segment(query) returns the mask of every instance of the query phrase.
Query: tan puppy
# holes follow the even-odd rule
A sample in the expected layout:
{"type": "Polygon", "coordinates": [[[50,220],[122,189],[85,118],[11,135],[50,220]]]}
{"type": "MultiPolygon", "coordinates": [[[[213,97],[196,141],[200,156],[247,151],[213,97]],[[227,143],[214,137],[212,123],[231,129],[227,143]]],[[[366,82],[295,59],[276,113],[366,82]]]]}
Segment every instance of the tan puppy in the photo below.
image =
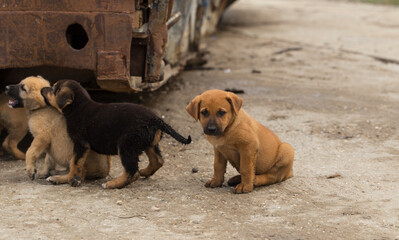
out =
{"type": "MultiPolygon", "coordinates": [[[[25,107],[28,117],[29,129],[34,137],[33,141],[27,152],[26,161],[26,170],[28,175],[32,180],[35,178],[43,178],[49,176],[50,170],[55,169],[57,163],[63,167],[69,168],[71,160],[73,156],[73,144],[67,132],[66,125],[66,121],[62,114],[52,107],[47,105],[41,93],[41,89],[45,87],[50,87],[49,82],[41,77],[28,77],[16,85],[10,85],[6,87],[6,93],[14,99],[9,102],[10,107],[25,107]],[[46,151],[44,167],[36,175],[35,163],[38,157],[46,151]]],[[[83,169],[83,177],[90,178],[103,178],[108,176],[110,170],[111,158],[108,156],[98,154],[90,150],[83,169]]],[[[47,180],[52,183],[58,184],[63,183],[67,183],[67,175],[50,176],[47,180]]]]}
{"type": "Polygon", "coordinates": [[[4,141],[2,145],[3,149],[10,153],[17,159],[21,160],[25,159],[25,153],[18,149],[17,144],[24,138],[28,131],[28,122],[26,114],[24,109],[12,109],[8,106],[8,102],[10,99],[10,97],[3,93],[0,96],[0,133],[3,128],[7,129],[8,134],[4,141]]]}
{"type": "Polygon", "coordinates": [[[200,121],[207,139],[214,147],[214,177],[205,184],[206,187],[219,187],[223,185],[226,170],[227,160],[231,163],[233,167],[237,169],[240,174],[230,179],[227,183],[232,186],[237,185],[234,189],[234,193],[242,193],[251,192],[254,186],[268,185],[280,182],[290,178],[294,175],[292,170],[294,157],[294,151],[290,144],[281,142],[279,138],[270,130],[251,117],[241,108],[243,100],[236,95],[232,93],[219,90],[209,90],[196,97],[190,102],[186,108],[187,112],[196,120],[200,121]]]}

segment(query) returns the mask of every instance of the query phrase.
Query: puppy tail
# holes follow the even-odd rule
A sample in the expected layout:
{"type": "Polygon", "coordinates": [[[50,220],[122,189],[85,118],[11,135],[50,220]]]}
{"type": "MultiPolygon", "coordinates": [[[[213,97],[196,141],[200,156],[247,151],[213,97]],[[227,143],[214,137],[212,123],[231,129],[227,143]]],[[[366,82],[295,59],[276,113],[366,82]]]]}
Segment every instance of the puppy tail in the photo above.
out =
{"type": "Polygon", "coordinates": [[[186,138],[185,138],[177,132],[169,125],[160,119],[159,120],[158,125],[160,130],[163,132],[164,132],[171,136],[179,142],[183,144],[187,144],[191,143],[191,136],[188,136],[187,140],[186,138]]]}

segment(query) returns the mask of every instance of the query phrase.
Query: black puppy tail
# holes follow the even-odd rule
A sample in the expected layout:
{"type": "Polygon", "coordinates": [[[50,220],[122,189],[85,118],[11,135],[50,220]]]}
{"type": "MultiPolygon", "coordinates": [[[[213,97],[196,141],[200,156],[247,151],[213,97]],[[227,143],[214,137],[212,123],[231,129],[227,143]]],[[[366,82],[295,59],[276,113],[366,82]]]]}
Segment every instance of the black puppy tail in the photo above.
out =
{"type": "Polygon", "coordinates": [[[161,119],[159,119],[158,122],[159,129],[163,132],[164,132],[171,136],[179,142],[183,144],[187,144],[191,143],[191,136],[188,136],[187,140],[186,138],[185,138],[177,132],[169,125],[166,123],[161,119]]]}

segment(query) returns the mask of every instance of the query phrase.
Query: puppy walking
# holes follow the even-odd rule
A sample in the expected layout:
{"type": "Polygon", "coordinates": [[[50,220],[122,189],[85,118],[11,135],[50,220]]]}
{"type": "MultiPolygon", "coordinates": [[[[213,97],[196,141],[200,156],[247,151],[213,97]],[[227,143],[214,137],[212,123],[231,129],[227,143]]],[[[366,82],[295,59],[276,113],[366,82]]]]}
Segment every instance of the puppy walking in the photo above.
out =
{"type": "Polygon", "coordinates": [[[227,183],[231,186],[235,186],[234,193],[242,193],[251,192],[254,186],[268,185],[280,182],[290,178],[294,175],[292,170],[294,157],[294,151],[290,144],[282,142],[274,133],[251,117],[241,108],[244,101],[235,94],[219,90],[209,90],[196,97],[190,102],[186,108],[187,112],[196,120],[200,121],[207,139],[214,147],[214,177],[205,184],[206,187],[219,187],[223,185],[226,170],[227,160],[240,174],[230,179],[227,183]]]}
{"type": "Polygon", "coordinates": [[[124,168],[124,173],[118,178],[103,184],[103,187],[108,189],[115,188],[121,188],[133,182],[140,176],[148,177],[154,174],[164,163],[158,144],[161,138],[162,132],[167,133],[178,141],[184,144],[189,144],[191,141],[190,135],[187,139],[183,137],[156,115],[144,107],[139,105],[128,103],[114,103],[104,104],[93,101],[87,92],[78,82],[71,80],[63,80],[58,82],[51,88],[43,88],[42,93],[48,103],[64,114],[67,122],[67,130],[74,144],[74,156],[71,162],[71,167],[68,179],[69,183],[73,186],[80,186],[81,170],[83,164],[84,164],[89,148],[99,153],[109,155],[115,155],[119,154],[124,168]],[[138,167],[139,155],[144,151],[149,159],[149,165],[144,169],[138,171],[138,167]]]}

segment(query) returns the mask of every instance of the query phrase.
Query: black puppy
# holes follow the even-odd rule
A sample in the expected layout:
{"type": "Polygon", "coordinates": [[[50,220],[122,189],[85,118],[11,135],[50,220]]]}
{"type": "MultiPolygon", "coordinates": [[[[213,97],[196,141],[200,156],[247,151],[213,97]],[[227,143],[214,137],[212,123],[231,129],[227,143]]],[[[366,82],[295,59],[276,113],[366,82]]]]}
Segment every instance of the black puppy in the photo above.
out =
{"type": "Polygon", "coordinates": [[[136,180],[140,175],[148,177],[155,173],[164,163],[158,145],[163,131],[184,144],[188,144],[192,141],[190,135],[187,139],[183,137],[161,119],[148,109],[142,106],[130,103],[111,103],[105,104],[96,102],[92,100],[86,90],[77,82],[73,80],[60,80],[51,88],[43,88],[41,92],[48,104],[54,107],[64,114],[67,122],[67,131],[74,144],[74,156],[71,162],[70,171],[68,177],[68,182],[73,186],[79,186],[81,182],[82,168],[89,149],[91,149],[101,154],[110,155],[119,155],[125,171],[123,175],[116,179],[103,184],[103,187],[108,189],[115,188],[121,188],[136,180]],[[147,154],[149,161],[147,168],[138,171],[138,166],[139,156],[143,151],[147,154]]]}

